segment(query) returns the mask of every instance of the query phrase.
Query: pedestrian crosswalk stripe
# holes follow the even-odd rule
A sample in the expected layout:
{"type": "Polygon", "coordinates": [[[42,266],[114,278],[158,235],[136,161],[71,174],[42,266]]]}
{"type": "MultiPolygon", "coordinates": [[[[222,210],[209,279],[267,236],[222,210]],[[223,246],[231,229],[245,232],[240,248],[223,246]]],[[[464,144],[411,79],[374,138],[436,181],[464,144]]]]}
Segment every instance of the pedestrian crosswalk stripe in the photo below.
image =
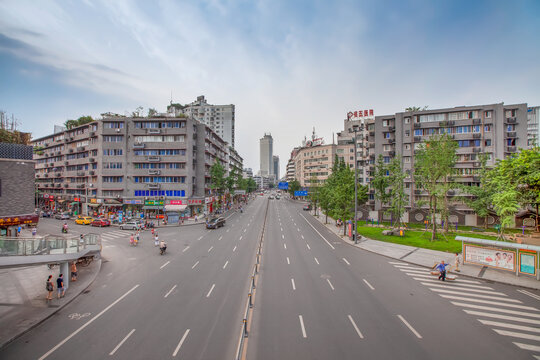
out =
{"type": "Polygon", "coordinates": [[[487,299],[505,301],[517,303],[521,303],[521,301],[513,299],[508,298],[496,297],[488,295],[475,294],[462,292],[451,290],[441,289],[435,288],[431,288],[429,289],[435,292],[439,292],[452,294],[463,295],[481,298],[485,298],[487,299]]]}
{"type": "Polygon", "coordinates": [[[407,265],[393,265],[397,268],[402,269],[406,269],[417,270],[426,271],[427,269],[423,267],[419,267],[407,265]]]}
{"type": "Polygon", "coordinates": [[[467,313],[467,314],[474,315],[482,317],[496,318],[498,319],[511,321],[522,322],[531,324],[540,325],[540,321],[538,320],[531,319],[505,315],[476,311],[463,309],[463,311],[467,313]]]}
{"type": "Polygon", "coordinates": [[[526,350],[537,351],[535,352],[540,352],[540,346],[531,345],[529,344],[525,344],[516,342],[512,342],[516,345],[522,349],[526,350]]]}
{"type": "Polygon", "coordinates": [[[473,299],[464,297],[448,295],[440,294],[438,294],[442,297],[447,299],[473,302],[486,304],[495,305],[508,307],[522,309],[526,310],[539,311],[536,308],[523,305],[521,305],[499,302],[480,299],[473,299]]]}
{"type": "Polygon", "coordinates": [[[398,265],[409,265],[408,263],[402,262],[388,262],[389,264],[398,265]]]}
{"type": "Polygon", "coordinates": [[[527,326],[513,324],[487,320],[478,319],[478,321],[485,325],[497,327],[501,327],[510,328],[516,330],[517,330],[540,333],[540,328],[531,327],[527,326]]]}
{"type": "Polygon", "coordinates": [[[536,335],[529,334],[516,332],[508,331],[506,330],[492,329],[496,332],[501,335],[507,336],[516,337],[529,340],[540,341],[540,336],[536,335]]]}
{"type": "Polygon", "coordinates": [[[451,303],[457,306],[459,306],[471,308],[481,310],[499,312],[516,315],[525,316],[536,318],[540,318],[540,314],[538,314],[527,312],[518,311],[506,309],[489,307],[485,306],[470,304],[459,302],[454,302],[452,301],[451,303]]]}
{"type": "Polygon", "coordinates": [[[481,293],[495,295],[503,296],[507,296],[506,294],[499,292],[480,289],[469,288],[461,287],[457,285],[447,285],[439,283],[438,284],[426,282],[421,282],[423,285],[447,289],[462,290],[469,291],[475,293],[481,293]]]}
{"type": "MultiPolygon", "coordinates": [[[[486,286],[476,285],[463,283],[459,278],[451,282],[457,284],[461,287],[474,288],[478,289],[493,290],[493,288],[486,286]]],[[[440,281],[433,278],[433,276],[431,276],[427,278],[421,278],[413,277],[413,279],[420,281],[431,283],[435,283],[440,284],[440,281]]],[[[447,283],[450,284],[452,283],[447,283]]]]}
{"type": "MultiPolygon", "coordinates": [[[[435,279],[435,275],[431,275],[429,272],[419,273],[412,273],[406,272],[406,274],[410,276],[423,277],[429,279],[435,279]]],[[[461,278],[456,278],[455,282],[461,282],[475,284],[481,284],[481,282],[477,281],[470,280],[466,280],[461,278]]]]}
{"type": "Polygon", "coordinates": [[[529,292],[525,290],[518,289],[517,291],[524,294],[534,298],[538,300],[540,300],[540,296],[537,295],[529,292]]]}

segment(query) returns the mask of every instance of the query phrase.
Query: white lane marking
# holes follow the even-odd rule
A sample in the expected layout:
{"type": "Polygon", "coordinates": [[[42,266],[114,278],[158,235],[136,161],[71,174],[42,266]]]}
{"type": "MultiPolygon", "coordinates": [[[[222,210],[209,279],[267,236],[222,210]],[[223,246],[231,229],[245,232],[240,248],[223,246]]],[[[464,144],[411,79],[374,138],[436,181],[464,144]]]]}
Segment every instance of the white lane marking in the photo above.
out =
{"type": "Polygon", "coordinates": [[[295,282],[293,278],[291,278],[291,281],[293,290],[296,290],[295,282]]]}
{"type": "Polygon", "coordinates": [[[227,229],[226,232],[229,232],[230,230],[231,229],[227,229]]]}
{"type": "Polygon", "coordinates": [[[177,286],[178,285],[174,285],[166,294],[164,297],[165,298],[167,298],[177,286]]]}
{"type": "Polygon", "coordinates": [[[502,315],[477,311],[468,310],[464,309],[463,311],[468,314],[477,316],[484,317],[496,318],[502,320],[515,321],[527,323],[531,324],[540,325],[540,321],[532,319],[528,319],[519,317],[502,315]]]}
{"type": "Polygon", "coordinates": [[[222,240],[223,236],[220,236],[218,239],[218,241],[222,240]]]}
{"type": "MultiPolygon", "coordinates": [[[[540,341],[540,336],[536,335],[529,334],[516,332],[504,330],[494,329],[492,329],[496,332],[501,335],[515,337],[523,339],[536,341],[540,341]]],[[[538,348],[540,349],[540,345],[538,348]]]]}
{"type": "Polygon", "coordinates": [[[282,233],[282,239],[284,239],[284,235],[282,233]]]}
{"type": "MultiPolygon", "coordinates": [[[[493,290],[493,288],[486,286],[484,286],[469,284],[462,283],[458,280],[452,282],[455,282],[457,286],[462,287],[472,288],[489,290],[493,290]]],[[[428,278],[421,278],[413,277],[414,280],[416,280],[431,283],[441,284],[440,280],[437,280],[432,278],[426,279],[428,278]]],[[[448,282],[448,286],[450,287],[454,286],[449,284],[448,282]]]]}
{"type": "Polygon", "coordinates": [[[444,290],[446,289],[431,288],[430,286],[430,290],[443,293],[469,296],[473,297],[482,298],[493,300],[505,301],[517,303],[522,303],[521,301],[513,299],[499,297],[495,297],[490,295],[484,295],[469,293],[462,291],[444,290]]]}
{"type": "Polygon", "coordinates": [[[499,292],[492,291],[480,289],[461,287],[458,285],[447,285],[440,283],[436,284],[425,282],[421,282],[421,284],[431,287],[435,287],[439,288],[448,289],[463,290],[472,292],[476,293],[480,293],[492,295],[507,296],[506,294],[499,292]]]}
{"type": "Polygon", "coordinates": [[[177,354],[186,338],[190,331],[190,329],[187,329],[177,346],[172,356],[175,357],[176,357],[177,354]]]}
{"type": "Polygon", "coordinates": [[[536,318],[540,318],[540,314],[536,314],[528,312],[517,311],[513,310],[497,308],[484,306],[458,302],[451,301],[451,303],[457,306],[467,307],[470,308],[487,311],[497,312],[510,314],[523,316],[536,318]]]}
{"type": "Polygon", "coordinates": [[[288,256],[286,259],[287,259],[287,262],[290,266],[290,261],[288,256]]]}
{"type": "Polygon", "coordinates": [[[199,261],[197,261],[192,267],[193,270],[199,263],[199,261]]]}
{"type": "Polygon", "coordinates": [[[540,333],[540,328],[536,328],[527,326],[517,325],[509,323],[505,323],[494,321],[478,319],[478,321],[485,325],[499,327],[503,327],[512,329],[517,330],[532,332],[540,333]]]}
{"type": "Polygon", "coordinates": [[[244,229],[244,234],[247,230],[248,229],[244,229]]]}
{"type": "Polygon", "coordinates": [[[372,290],[374,290],[374,287],[365,279],[363,279],[364,283],[372,290]]]}
{"type": "Polygon", "coordinates": [[[500,302],[486,300],[480,299],[475,299],[457,296],[439,294],[439,296],[448,299],[465,301],[486,304],[502,306],[523,309],[528,310],[539,311],[537,308],[521,305],[512,304],[500,302]]]}
{"type": "Polygon", "coordinates": [[[350,266],[351,264],[344,258],[342,258],[345,263],[350,266]]]}
{"type": "Polygon", "coordinates": [[[285,250],[286,248],[287,250],[287,247],[285,243],[283,245],[285,250]]]}
{"type": "Polygon", "coordinates": [[[111,273],[108,273],[107,276],[112,276],[113,275],[112,271],[111,273]]]}
{"type": "Polygon", "coordinates": [[[362,334],[356,324],[351,315],[348,315],[348,317],[354,328],[360,338],[362,339],[364,338],[362,334]]]}
{"type": "Polygon", "coordinates": [[[301,235],[301,238],[304,239],[304,237],[305,236],[301,235]]]}
{"type": "Polygon", "coordinates": [[[114,354],[123,344],[135,331],[135,329],[132,329],[121,341],[109,354],[110,356],[114,355],[114,354]]]}
{"type": "Polygon", "coordinates": [[[299,315],[299,319],[301,327],[302,335],[305,338],[307,338],[306,332],[304,324],[302,315],[299,315]]]}
{"type": "Polygon", "coordinates": [[[171,261],[167,261],[167,262],[163,264],[160,268],[161,269],[168,265],[170,262],[171,261]]]}
{"type": "Polygon", "coordinates": [[[402,315],[397,315],[400,320],[409,328],[417,338],[422,339],[422,336],[406,321],[402,315]]]}
{"type": "Polygon", "coordinates": [[[215,288],[215,284],[213,284],[211,288],[207,294],[206,297],[208,298],[211,294],[214,288],[215,288]]]}
{"type": "Polygon", "coordinates": [[[319,262],[317,258],[315,256],[314,259],[317,264],[319,264],[319,262]]]}
{"type": "Polygon", "coordinates": [[[46,358],[64,344],[96,320],[100,317],[107,311],[123,299],[137,288],[140,285],[138,284],[132,288],[112,303],[94,317],[80,327],[51,349],[46,353],[39,358],[39,360],[42,360],[46,358]]]}
{"type": "Polygon", "coordinates": [[[234,251],[238,248],[237,247],[236,245],[233,249],[233,252],[236,252],[234,251]]]}
{"type": "Polygon", "coordinates": [[[524,294],[534,298],[538,300],[540,300],[540,296],[537,295],[529,292],[525,290],[518,289],[517,291],[524,294]]]}
{"type": "Polygon", "coordinates": [[[209,252],[214,248],[212,245],[208,250],[207,252],[209,252]]]}
{"type": "Polygon", "coordinates": [[[240,236],[239,241],[241,241],[243,237],[244,236],[240,236]]]}
{"type": "Polygon", "coordinates": [[[335,247],[329,242],[328,241],[307,219],[303,214],[300,214],[305,220],[317,233],[334,251],[335,249],[335,247]]]}
{"type": "Polygon", "coordinates": [[[230,261],[226,261],[226,262],[223,267],[224,270],[227,266],[229,262],[230,261]]]}
{"type": "MultiPolygon", "coordinates": [[[[406,272],[407,275],[414,277],[422,277],[424,278],[433,280],[436,279],[436,276],[429,273],[414,273],[406,272]]],[[[481,284],[481,282],[477,281],[469,280],[465,280],[460,278],[455,280],[452,282],[459,283],[466,283],[477,284],[481,284]]]]}
{"type": "Polygon", "coordinates": [[[297,228],[297,231],[300,232],[300,230],[301,229],[297,228]]]}
{"type": "Polygon", "coordinates": [[[191,246],[189,246],[185,247],[185,249],[181,252],[186,252],[190,247],[191,246]]]}
{"type": "Polygon", "coordinates": [[[281,226],[281,232],[283,232],[283,228],[281,226]]]}
{"type": "Polygon", "coordinates": [[[204,235],[202,236],[201,236],[197,239],[198,241],[202,239],[204,235]]]}
{"type": "Polygon", "coordinates": [[[310,246],[308,246],[310,245],[306,243],[307,248],[310,250],[311,250],[310,246]]]}
{"type": "Polygon", "coordinates": [[[326,279],[328,283],[332,290],[335,290],[334,286],[332,284],[329,279],[326,279]]]}
{"type": "Polygon", "coordinates": [[[522,349],[527,350],[533,351],[540,352],[540,346],[538,346],[527,344],[520,343],[516,342],[513,342],[514,344],[522,349]]]}

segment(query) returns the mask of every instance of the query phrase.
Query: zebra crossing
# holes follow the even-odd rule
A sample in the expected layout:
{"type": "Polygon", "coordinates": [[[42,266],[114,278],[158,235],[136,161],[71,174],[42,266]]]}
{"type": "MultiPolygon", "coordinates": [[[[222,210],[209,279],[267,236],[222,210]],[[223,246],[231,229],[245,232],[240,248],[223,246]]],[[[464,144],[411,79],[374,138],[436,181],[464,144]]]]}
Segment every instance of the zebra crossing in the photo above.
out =
{"type": "MultiPolygon", "coordinates": [[[[457,277],[454,281],[441,282],[435,276],[431,275],[431,270],[423,267],[413,265],[403,262],[393,262],[388,262],[402,272],[428,288],[443,298],[448,299],[452,304],[461,308],[466,313],[474,317],[482,324],[488,326],[499,335],[510,337],[512,342],[519,348],[537,353],[532,356],[540,360],[540,310],[536,307],[524,305],[522,301],[508,297],[505,293],[497,291],[483,282],[475,280],[464,279],[457,277]]],[[[538,295],[519,289],[518,291],[535,299],[540,300],[538,295]]]]}
{"type": "Polygon", "coordinates": [[[105,242],[111,241],[120,238],[129,238],[131,232],[122,230],[115,230],[117,231],[106,232],[101,234],[102,241],[105,242]]]}

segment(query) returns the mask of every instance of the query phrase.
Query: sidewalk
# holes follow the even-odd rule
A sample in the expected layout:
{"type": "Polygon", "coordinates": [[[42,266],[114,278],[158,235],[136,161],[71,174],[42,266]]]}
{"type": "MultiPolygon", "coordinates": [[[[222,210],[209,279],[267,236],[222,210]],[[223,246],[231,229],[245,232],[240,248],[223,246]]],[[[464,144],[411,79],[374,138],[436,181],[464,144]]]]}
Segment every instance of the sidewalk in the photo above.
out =
{"type": "MultiPolygon", "coordinates": [[[[452,265],[449,272],[459,276],[466,276],[523,287],[540,290],[540,282],[534,278],[525,276],[521,276],[517,277],[514,272],[493,269],[476,265],[460,264],[460,272],[452,272],[454,262],[455,254],[403,245],[369,239],[359,236],[359,243],[356,244],[347,237],[342,235],[343,230],[338,228],[332,223],[324,224],[324,215],[315,218],[343,240],[350,245],[391,258],[413,264],[431,268],[442,260],[452,265]],[[341,235],[338,231],[341,230],[341,235]]],[[[313,215],[311,211],[309,215],[313,215]]]]}
{"type": "MultiPolygon", "coordinates": [[[[74,282],[69,281],[69,288],[65,291],[65,298],[57,299],[56,282],[59,269],[50,270],[46,265],[29,267],[11,268],[0,270],[0,349],[10,342],[41,323],[50,317],[76,298],[92,283],[99,273],[101,266],[101,259],[96,259],[87,267],[78,266],[78,280],[74,282]],[[46,301],[47,292],[45,286],[48,275],[53,275],[54,290],[52,301],[46,301]]],[[[69,277],[71,274],[64,274],[64,278],[69,277]]]]}

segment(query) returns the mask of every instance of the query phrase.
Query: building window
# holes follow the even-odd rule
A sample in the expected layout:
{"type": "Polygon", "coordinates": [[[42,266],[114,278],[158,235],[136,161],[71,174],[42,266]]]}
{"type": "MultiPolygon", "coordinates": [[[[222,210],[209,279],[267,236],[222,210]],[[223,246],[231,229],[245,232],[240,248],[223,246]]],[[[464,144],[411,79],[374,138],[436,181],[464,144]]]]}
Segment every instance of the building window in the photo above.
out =
{"type": "Polygon", "coordinates": [[[404,158],[404,163],[410,163],[411,161],[411,157],[404,157],[403,160],[404,158]]]}
{"type": "Polygon", "coordinates": [[[389,120],[383,120],[382,125],[384,127],[388,127],[389,123],[389,120]]]}
{"type": "Polygon", "coordinates": [[[410,117],[406,117],[405,119],[404,117],[404,123],[406,124],[410,124],[411,118],[410,117]]]}
{"type": "Polygon", "coordinates": [[[410,135],[410,130],[405,130],[405,137],[409,137],[410,135]]]}
{"type": "Polygon", "coordinates": [[[405,144],[404,147],[405,150],[410,150],[411,147],[410,144],[405,144]]]}
{"type": "Polygon", "coordinates": [[[112,136],[103,136],[103,141],[106,142],[122,142],[123,140],[123,136],[121,135],[116,135],[112,136]]]}
{"type": "Polygon", "coordinates": [[[491,118],[492,116],[492,111],[485,111],[484,113],[484,117],[487,118],[491,118]]]}
{"type": "Polygon", "coordinates": [[[383,145],[383,151],[389,151],[391,150],[391,146],[387,144],[385,145],[383,145]]]}

